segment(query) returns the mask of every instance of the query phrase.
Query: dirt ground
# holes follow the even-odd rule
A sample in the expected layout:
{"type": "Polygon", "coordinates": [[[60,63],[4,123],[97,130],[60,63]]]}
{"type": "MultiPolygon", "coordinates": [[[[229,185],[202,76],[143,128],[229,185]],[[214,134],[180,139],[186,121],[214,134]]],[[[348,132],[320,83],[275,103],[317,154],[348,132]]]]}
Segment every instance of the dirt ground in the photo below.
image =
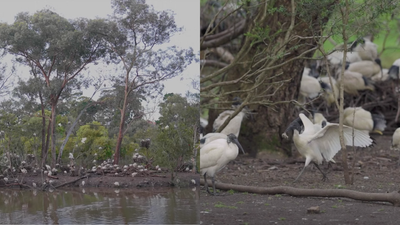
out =
{"type": "MultiPolygon", "coordinates": [[[[304,166],[304,158],[296,154],[294,158],[289,159],[283,155],[262,152],[258,154],[257,158],[251,158],[245,155],[240,155],[216,175],[216,182],[252,186],[266,187],[285,186],[312,189],[347,189],[356,190],[361,192],[380,193],[399,191],[400,187],[400,169],[397,165],[399,152],[390,149],[391,136],[375,136],[376,146],[357,150],[355,154],[352,149],[348,147],[348,163],[351,168],[355,161],[354,185],[345,185],[341,164],[341,151],[335,157],[336,164],[329,170],[328,181],[322,182],[322,174],[310,164],[296,183],[292,183],[304,166]]],[[[396,207],[389,203],[377,202],[365,202],[344,198],[295,197],[285,195],[262,195],[229,191],[219,191],[220,195],[212,196],[202,189],[200,195],[200,224],[330,224],[400,224],[400,207],[396,207]],[[317,214],[307,214],[307,209],[318,206],[321,212],[317,214]]],[[[326,169],[326,164],[321,167],[326,169]]],[[[293,151],[297,153],[294,147],[293,151]]]]}

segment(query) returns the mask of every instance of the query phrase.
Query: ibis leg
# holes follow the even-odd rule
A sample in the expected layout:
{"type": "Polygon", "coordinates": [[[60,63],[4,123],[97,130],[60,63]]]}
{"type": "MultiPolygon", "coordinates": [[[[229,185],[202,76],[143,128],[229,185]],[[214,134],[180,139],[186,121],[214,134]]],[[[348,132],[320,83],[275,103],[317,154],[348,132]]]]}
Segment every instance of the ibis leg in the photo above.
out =
{"type": "Polygon", "coordinates": [[[213,195],[215,196],[216,195],[215,182],[214,177],[212,177],[213,191],[213,195]]]}
{"type": "Polygon", "coordinates": [[[304,166],[300,173],[297,177],[293,182],[294,183],[297,181],[304,171],[306,167],[307,166],[304,166]]]}
{"type": "Polygon", "coordinates": [[[322,174],[323,175],[323,179],[322,180],[324,181],[328,180],[328,179],[325,173],[322,171],[317,163],[313,162],[313,163],[318,169],[322,174]]]}
{"type": "Polygon", "coordinates": [[[205,187],[206,191],[210,194],[211,194],[208,188],[208,184],[206,176],[206,172],[204,175],[205,187]]]}

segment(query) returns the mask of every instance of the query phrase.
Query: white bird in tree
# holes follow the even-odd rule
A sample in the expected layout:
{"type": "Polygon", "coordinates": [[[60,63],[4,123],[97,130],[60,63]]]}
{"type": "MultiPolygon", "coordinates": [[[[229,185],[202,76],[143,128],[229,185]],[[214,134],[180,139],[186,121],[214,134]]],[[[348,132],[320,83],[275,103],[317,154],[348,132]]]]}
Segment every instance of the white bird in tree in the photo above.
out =
{"type": "Polygon", "coordinates": [[[237,148],[240,148],[244,155],[244,150],[238,141],[236,136],[232,133],[227,135],[227,137],[222,139],[217,139],[203,146],[200,150],[200,170],[202,175],[204,176],[205,186],[206,189],[209,194],[212,194],[208,189],[207,176],[212,177],[213,190],[213,195],[216,195],[215,182],[214,178],[215,174],[227,165],[230,161],[235,159],[239,153],[237,148]]]}
{"type": "MultiPolygon", "coordinates": [[[[304,167],[294,182],[296,182],[302,174],[311,161],[320,171],[323,175],[323,182],[327,179],[326,175],[319,167],[323,160],[330,162],[336,154],[341,148],[339,136],[339,124],[335,123],[328,123],[321,129],[317,129],[311,121],[302,113],[299,114],[301,121],[301,123],[297,118],[296,123],[292,123],[287,130],[293,131],[293,141],[300,154],[306,158],[304,167]],[[304,131],[300,134],[302,125],[304,127],[304,131]]],[[[351,146],[366,147],[372,144],[373,141],[367,133],[348,126],[343,125],[344,140],[346,145],[351,146]],[[354,132],[354,144],[353,141],[353,130],[354,132]]],[[[286,132],[281,135],[287,140],[288,136],[286,132]]]]}
{"type": "MultiPolygon", "coordinates": [[[[225,134],[227,135],[231,133],[235,134],[236,137],[239,137],[239,134],[241,126],[242,121],[246,114],[246,108],[245,108],[240,112],[233,118],[230,121],[220,133],[225,134]]],[[[224,123],[235,111],[236,110],[226,110],[219,114],[219,115],[215,120],[213,124],[213,130],[215,131],[219,129],[224,123]]],[[[233,100],[232,108],[236,109],[237,108],[242,104],[241,100],[239,97],[235,97],[233,100]]]]}

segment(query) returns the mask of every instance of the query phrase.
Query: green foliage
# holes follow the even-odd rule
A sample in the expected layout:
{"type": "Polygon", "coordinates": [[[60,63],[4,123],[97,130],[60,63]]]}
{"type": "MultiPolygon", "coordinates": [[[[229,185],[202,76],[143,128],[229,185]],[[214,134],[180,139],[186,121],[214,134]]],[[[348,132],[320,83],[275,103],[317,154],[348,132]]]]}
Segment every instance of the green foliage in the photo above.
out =
{"type": "Polygon", "coordinates": [[[86,163],[90,162],[94,159],[101,161],[111,158],[114,151],[113,147],[115,146],[112,139],[109,138],[107,129],[98,122],[95,121],[88,124],[82,126],[78,129],[76,137],[70,138],[67,144],[63,153],[64,158],[68,158],[69,153],[75,152],[74,153],[75,158],[81,160],[81,162],[86,163]]]}
{"type": "Polygon", "coordinates": [[[158,131],[154,139],[152,139],[151,148],[155,158],[155,162],[161,166],[165,166],[169,168],[172,173],[172,178],[175,170],[186,161],[190,161],[194,157],[193,154],[194,143],[193,142],[194,130],[199,121],[199,110],[197,104],[188,103],[186,98],[180,96],[175,94],[176,95],[169,96],[164,102],[160,104],[160,112],[161,116],[159,120],[158,131]]]}

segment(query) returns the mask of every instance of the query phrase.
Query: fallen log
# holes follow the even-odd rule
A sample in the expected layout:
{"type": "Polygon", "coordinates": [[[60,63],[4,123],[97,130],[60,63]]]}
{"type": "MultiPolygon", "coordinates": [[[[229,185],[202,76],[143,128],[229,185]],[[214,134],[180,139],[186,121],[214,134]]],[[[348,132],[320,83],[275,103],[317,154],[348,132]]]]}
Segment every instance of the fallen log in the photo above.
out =
{"type": "MultiPolygon", "coordinates": [[[[389,193],[368,193],[345,189],[306,189],[290,187],[286,186],[268,187],[261,187],[238,185],[222,183],[215,183],[215,187],[222,190],[232,190],[240,192],[244,192],[260,194],[268,194],[272,195],[279,194],[285,194],[297,197],[343,197],[361,201],[384,202],[388,202],[398,207],[400,206],[400,194],[397,190],[389,193]]],[[[204,179],[201,179],[199,184],[204,185],[204,179]]],[[[212,183],[208,181],[208,186],[212,188],[212,183]]]]}
{"type": "Polygon", "coordinates": [[[83,176],[72,181],[61,184],[53,188],[55,188],[55,189],[65,186],[69,184],[75,183],[75,182],[85,178],[87,178],[90,176],[86,175],[84,176],[83,176]]]}
{"type": "Polygon", "coordinates": [[[53,179],[60,179],[58,177],[50,175],[47,176],[53,179]]]}

